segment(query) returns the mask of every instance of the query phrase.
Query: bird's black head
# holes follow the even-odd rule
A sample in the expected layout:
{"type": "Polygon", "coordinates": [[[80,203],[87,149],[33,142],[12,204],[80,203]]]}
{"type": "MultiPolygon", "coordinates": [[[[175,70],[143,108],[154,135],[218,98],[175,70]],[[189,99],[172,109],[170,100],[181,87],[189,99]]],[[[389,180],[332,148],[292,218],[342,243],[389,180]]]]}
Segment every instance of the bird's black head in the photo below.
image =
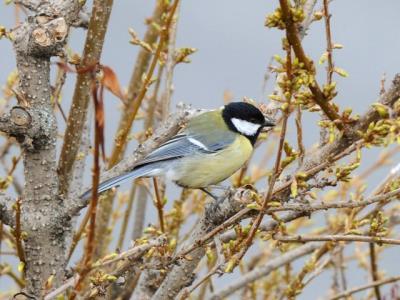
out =
{"type": "Polygon", "coordinates": [[[233,102],[224,106],[222,113],[223,118],[225,122],[230,129],[247,137],[253,145],[254,145],[261,130],[265,127],[271,127],[275,126],[274,121],[264,116],[262,112],[257,108],[255,106],[245,102],[233,102]]]}

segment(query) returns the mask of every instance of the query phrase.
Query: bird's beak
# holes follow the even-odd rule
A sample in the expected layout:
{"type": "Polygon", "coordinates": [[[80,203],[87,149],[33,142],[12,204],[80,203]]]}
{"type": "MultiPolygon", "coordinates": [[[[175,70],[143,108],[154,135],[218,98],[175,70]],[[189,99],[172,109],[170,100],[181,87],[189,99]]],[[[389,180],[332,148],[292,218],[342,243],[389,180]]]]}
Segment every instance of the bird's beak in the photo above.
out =
{"type": "Polygon", "coordinates": [[[272,128],[272,127],[276,126],[276,122],[271,118],[267,117],[265,117],[265,119],[262,130],[260,131],[263,132],[267,132],[271,130],[272,128]]]}
{"type": "Polygon", "coordinates": [[[273,118],[265,117],[265,121],[264,122],[263,127],[274,127],[276,124],[275,120],[271,119],[273,118]]]}

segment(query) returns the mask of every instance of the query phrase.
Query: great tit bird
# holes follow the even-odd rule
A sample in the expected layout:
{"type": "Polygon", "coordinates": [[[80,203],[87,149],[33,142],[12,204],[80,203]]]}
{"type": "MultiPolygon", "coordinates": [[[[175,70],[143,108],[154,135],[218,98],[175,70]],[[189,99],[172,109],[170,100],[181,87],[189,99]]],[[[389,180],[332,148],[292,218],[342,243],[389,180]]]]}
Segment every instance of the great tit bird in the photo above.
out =
{"type": "MultiPolygon", "coordinates": [[[[182,187],[198,189],[204,189],[209,186],[217,184],[229,177],[244,165],[251,155],[256,141],[263,128],[276,126],[274,121],[264,116],[260,110],[251,104],[243,102],[232,102],[219,109],[202,113],[190,119],[186,127],[176,135],[153,151],[142,160],[138,162],[128,171],[120,175],[101,182],[98,189],[99,193],[103,192],[121,184],[124,180],[146,177],[164,176],[182,187]]],[[[82,195],[84,199],[90,198],[91,192],[90,190],[82,195]]]]}

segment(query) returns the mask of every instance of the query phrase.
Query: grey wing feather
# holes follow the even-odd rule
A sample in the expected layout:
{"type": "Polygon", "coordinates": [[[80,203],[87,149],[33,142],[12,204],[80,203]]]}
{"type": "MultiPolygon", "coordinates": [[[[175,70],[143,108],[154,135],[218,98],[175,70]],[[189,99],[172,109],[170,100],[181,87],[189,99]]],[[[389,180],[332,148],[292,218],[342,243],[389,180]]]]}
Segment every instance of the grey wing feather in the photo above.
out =
{"type": "Polygon", "coordinates": [[[170,140],[163,144],[152,152],[135,166],[136,167],[147,164],[156,162],[180,158],[185,156],[192,155],[197,152],[198,153],[210,154],[214,153],[218,150],[215,146],[210,147],[205,145],[199,141],[194,137],[185,134],[181,134],[174,137],[170,140]]]}
{"type": "MultiPolygon", "coordinates": [[[[232,136],[226,136],[223,140],[216,142],[207,144],[204,136],[196,136],[189,134],[179,134],[174,137],[149,154],[149,155],[133,167],[133,169],[125,173],[102,182],[99,186],[98,192],[102,192],[119,185],[123,181],[150,175],[154,169],[154,163],[177,159],[183,157],[196,154],[196,153],[211,154],[215,153],[219,150],[223,149],[232,143],[232,136]]],[[[81,197],[83,199],[89,199],[91,194],[91,190],[87,190],[81,197]]]]}

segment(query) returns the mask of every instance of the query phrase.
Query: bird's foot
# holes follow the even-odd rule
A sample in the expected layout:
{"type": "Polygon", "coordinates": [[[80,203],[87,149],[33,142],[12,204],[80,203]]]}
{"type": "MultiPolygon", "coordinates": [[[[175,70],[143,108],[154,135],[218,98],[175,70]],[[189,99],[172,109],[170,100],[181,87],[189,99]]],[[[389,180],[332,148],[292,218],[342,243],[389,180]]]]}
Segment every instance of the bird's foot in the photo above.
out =
{"type": "MultiPolygon", "coordinates": [[[[224,193],[220,196],[218,196],[211,192],[205,188],[201,188],[202,191],[215,200],[216,203],[219,204],[225,200],[228,196],[230,196],[233,190],[231,187],[214,186],[220,189],[223,189],[224,193]]],[[[213,185],[212,187],[214,187],[213,185]]]]}
{"type": "Polygon", "coordinates": [[[223,190],[225,191],[231,188],[229,186],[217,185],[211,185],[209,186],[208,187],[208,188],[212,189],[223,190]]]}
{"type": "Polygon", "coordinates": [[[201,192],[202,191],[209,196],[215,200],[218,201],[218,197],[216,196],[205,188],[200,188],[201,192]]]}
{"type": "Polygon", "coordinates": [[[208,191],[204,189],[200,189],[203,191],[208,195],[216,201],[214,201],[210,202],[206,207],[205,214],[206,214],[206,218],[210,220],[215,218],[216,215],[221,215],[222,213],[221,207],[224,201],[234,193],[235,193],[235,189],[234,189],[230,187],[224,189],[225,192],[220,196],[216,196],[208,191]]]}

